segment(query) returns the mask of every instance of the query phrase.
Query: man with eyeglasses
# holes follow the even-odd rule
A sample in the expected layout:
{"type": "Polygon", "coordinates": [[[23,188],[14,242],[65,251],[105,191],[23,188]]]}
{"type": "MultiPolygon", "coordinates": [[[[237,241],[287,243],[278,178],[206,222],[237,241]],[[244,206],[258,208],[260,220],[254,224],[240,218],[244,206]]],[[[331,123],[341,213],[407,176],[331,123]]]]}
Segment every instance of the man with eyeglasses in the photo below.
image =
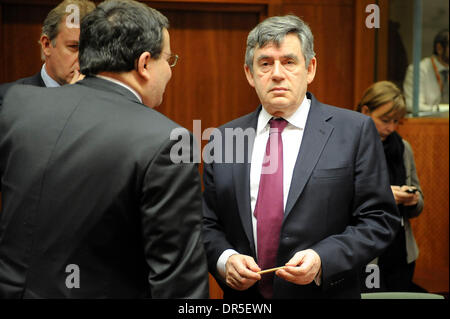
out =
{"type": "Polygon", "coordinates": [[[111,0],[102,3],[82,21],[79,54],[80,70],[87,77],[75,84],[49,90],[28,86],[13,86],[6,95],[0,114],[0,186],[3,193],[3,209],[0,221],[0,298],[208,298],[208,274],[203,246],[200,238],[201,224],[201,188],[197,165],[192,163],[174,164],[170,158],[170,150],[177,141],[169,139],[171,131],[179,126],[152,108],[159,105],[177,59],[171,52],[167,18],[157,11],[137,1],[111,0]]]}

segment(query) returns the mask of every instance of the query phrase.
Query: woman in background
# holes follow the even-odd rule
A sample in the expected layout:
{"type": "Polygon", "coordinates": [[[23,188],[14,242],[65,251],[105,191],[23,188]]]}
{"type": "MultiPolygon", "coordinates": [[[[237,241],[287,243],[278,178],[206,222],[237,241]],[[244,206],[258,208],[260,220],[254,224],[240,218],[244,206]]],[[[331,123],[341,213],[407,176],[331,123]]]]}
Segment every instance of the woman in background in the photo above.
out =
{"type": "MultiPolygon", "coordinates": [[[[378,259],[378,264],[380,272],[380,291],[417,291],[412,281],[416,260],[419,252],[413,234],[409,219],[416,217],[422,212],[424,203],[422,193],[417,175],[412,148],[409,143],[405,140],[395,131],[399,121],[406,113],[405,99],[401,91],[391,81],[381,81],[373,84],[366,90],[356,110],[372,118],[379,133],[384,149],[390,180],[391,188],[402,218],[401,226],[393,242],[378,259]]],[[[371,288],[364,291],[373,291],[371,288]]],[[[364,279],[362,285],[364,289],[364,279]]]]}

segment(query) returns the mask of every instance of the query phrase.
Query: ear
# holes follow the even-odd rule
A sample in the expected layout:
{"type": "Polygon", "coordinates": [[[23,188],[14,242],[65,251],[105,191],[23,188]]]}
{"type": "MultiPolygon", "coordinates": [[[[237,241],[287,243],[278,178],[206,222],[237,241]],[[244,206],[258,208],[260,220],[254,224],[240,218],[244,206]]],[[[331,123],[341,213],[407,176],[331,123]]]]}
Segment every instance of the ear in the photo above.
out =
{"type": "Polygon", "coordinates": [[[150,66],[151,54],[148,52],[143,52],[139,57],[137,61],[137,74],[147,80],[150,79],[150,66]]]}
{"type": "Polygon", "coordinates": [[[39,42],[40,42],[43,54],[47,57],[51,55],[50,47],[54,47],[53,46],[51,43],[51,41],[48,36],[44,34],[45,35],[42,35],[39,42]]]}
{"type": "Polygon", "coordinates": [[[255,87],[255,85],[252,72],[251,71],[247,64],[244,65],[244,70],[247,80],[250,85],[250,86],[255,87]]]}
{"type": "Polygon", "coordinates": [[[307,83],[310,84],[314,79],[316,72],[317,64],[317,60],[314,56],[310,61],[307,70],[307,83]]]}
{"type": "Polygon", "coordinates": [[[367,105],[363,105],[361,109],[361,113],[365,115],[370,116],[371,113],[370,110],[367,105]]]}

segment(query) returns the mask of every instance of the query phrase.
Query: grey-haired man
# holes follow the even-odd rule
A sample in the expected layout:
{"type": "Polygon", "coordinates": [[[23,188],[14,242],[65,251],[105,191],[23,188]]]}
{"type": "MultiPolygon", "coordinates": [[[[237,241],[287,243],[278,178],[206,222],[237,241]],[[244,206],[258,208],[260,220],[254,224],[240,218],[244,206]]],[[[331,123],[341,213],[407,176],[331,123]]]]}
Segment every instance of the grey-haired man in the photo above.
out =
{"type": "MultiPolygon", "coordinates": [[[[245,163],[229,163],[217,161],[204,166],[204,239],[210,271],[222,287],[226,298],[360,298],[358,268],[375,257],[390,243],[399,224],[398,212],[390,188],[382,147],[373,122],[367,117],[355,112],[322,104],[306,89],[315,77],[317,62],[313,47],[313,36],[308,26],[296,16],[269,17],[251,31],[247,40],[245,71],[249,84],[254,87],[262,104],[252,113],[224,125],[219,129],[226,137],[226,129],[255,129],[255,136],[247,141],[253,151],[244,154],[245,163]],[[275,267],[283,267],[275,272],[259,273],[275,267]]],[[[225,140],[216,145],[228,146],[221,151],[235,150],[237,145],[230,147],[225,140]]]]}

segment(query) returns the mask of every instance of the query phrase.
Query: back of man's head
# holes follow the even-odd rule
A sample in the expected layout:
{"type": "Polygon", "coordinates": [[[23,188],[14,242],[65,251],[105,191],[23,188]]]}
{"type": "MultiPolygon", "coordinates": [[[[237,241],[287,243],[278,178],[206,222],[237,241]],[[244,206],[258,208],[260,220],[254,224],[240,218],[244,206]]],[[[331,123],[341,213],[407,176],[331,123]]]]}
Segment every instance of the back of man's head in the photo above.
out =
{"type": "Polygon", "coordinates": [[[92,76],[102,72],[113,72],[117,73],[130,71],[136,68],[135,62],[143,52],[150,52],[152,59],[158,59],[163,47],[163,30],[169,28],[169,23],[166,17],[156,10],[136,1],[128,0],[109,0],[102,3],[82,20],[81,24],[79,54],[80,72],[87,76],[92,76]]]}
{"type": "Polygon", "coordinates": [[[47,16],[43,23],[42,30],[42,35],[46,35],[55,47],[55,39],[59,32],[60,28],[60,24],[65,21],[65,18],[72,13],[80,15],[76,18],[80,21],[90,12],[95,9],[95,5],[92,1],[86,0],[64,0],[57,6],[50,11],[47,16]],[[77,7],[76,11],[72,9],[77,7]]]}

